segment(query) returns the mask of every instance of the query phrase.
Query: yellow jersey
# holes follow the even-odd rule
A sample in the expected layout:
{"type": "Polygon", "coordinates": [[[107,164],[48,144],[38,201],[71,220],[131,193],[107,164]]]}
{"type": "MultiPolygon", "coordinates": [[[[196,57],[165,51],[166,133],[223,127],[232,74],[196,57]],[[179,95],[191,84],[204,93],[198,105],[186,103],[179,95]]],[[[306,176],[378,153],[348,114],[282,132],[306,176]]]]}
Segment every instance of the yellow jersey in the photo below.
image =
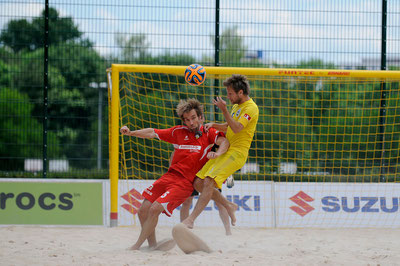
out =
{"type": "Polygon", "coordinates": [[[229,150],[235,150],[241,152],[247,159],[248,152],[250,148],[254,135],[259,115],[259,111],[258,107],[255,102],[251,98],[245,102],[241,104],[235,104],[232,108],[231,115],[235,121],[237,121],[242,124],[244,128],[240,132],[235,134],[229,126],[227,130],[226,136],[230,143],[230,147],[229,150]]]}

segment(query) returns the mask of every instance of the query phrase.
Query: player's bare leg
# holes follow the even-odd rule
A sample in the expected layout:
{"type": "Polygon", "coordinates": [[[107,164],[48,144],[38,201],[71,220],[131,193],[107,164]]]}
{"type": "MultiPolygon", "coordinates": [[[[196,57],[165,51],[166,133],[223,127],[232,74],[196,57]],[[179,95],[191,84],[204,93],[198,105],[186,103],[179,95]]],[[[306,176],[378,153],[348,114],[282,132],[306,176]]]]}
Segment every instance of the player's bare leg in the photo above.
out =
{"type": "MultiPolygon", "coordinates": [[[[220,191],[214,188],[212,198],[215,202],[220,204],[224,206],[226,209],[228,214],[231,219],[231,223],[234,227],[236,220],[235,213],[238,208],[238,205],[227,200],[220,192],[220,191]]],[[[201,193],[202,193],[204,184],[204,180],[197,177],[196,177],[194,182],[193,184],[195,189],[201,193]]]]}
{"type": "Polygon", "coordinates": [[[193,228],[195,219],[198,217],[208,204],[212,197],[215,189],[215,183],[214,179],[207,177],[206,177],[203,182],[202,192],[201,193],[193,211],[192,212],[182,223],[187,226],[187,227],[192,229],[193,228]]]}
{"type": "Polygon", "coordinates": [[[196,177],[194,181],[193,185],[196,191],[200,192],[201,193],[203,189],[204,180],[197,177],[196,177]]]}
{"type": "Polygon", "coordinates": [[[185,220],[189,215],[191,204],[192,206],[193,196],[191,196],[188,198],[182,203],[180,211],[180,220],[181,222],[185,220]]]}
{"type": "Polygon", "coordinates": [[[159,215],[164,211],[164,210],[163,206],[159,203],[158,202],[154,202],[149,209],[147,218],[144,222],[141,229],[141,232],[136,243],[130,248],[133,250],[138,250],[146,239],[155,232],[155,228],[158,222],[159,215]]]}
{"type": "MultiPolygon", "coordinates": [[[[138,211],[138,216],[141,226],[142,228],[144,223],[147,219],[149,210],[152,204],[151,202],[146,199],[145,198],[141,206],[138,211]]],[[[147,238],[150,249],[151,248],[155,247],[157,243],[156,239],[155,230],[148,236],[150,237],[147,238]]]]}
{"type": "Polygon", "coordinates": [[[231,229],[229,221],[229,217],[228,213],[226,209],[222,204],[215,202],[217,207],[218,207],[219,213],[219,215],[223,223],[225,229],[226,235],[232,235],[231,229]]]}
{"type": "Polygon", "coordinates": [[[212,199],[217,203],[218,203],[222,205],[226,208],[228,214],[231,219],[231,224],[235,227],[236,219],[235,213],[238,208],[238,205],[229,201],[216,189],[215,188],[212,197],[212,199]]]}

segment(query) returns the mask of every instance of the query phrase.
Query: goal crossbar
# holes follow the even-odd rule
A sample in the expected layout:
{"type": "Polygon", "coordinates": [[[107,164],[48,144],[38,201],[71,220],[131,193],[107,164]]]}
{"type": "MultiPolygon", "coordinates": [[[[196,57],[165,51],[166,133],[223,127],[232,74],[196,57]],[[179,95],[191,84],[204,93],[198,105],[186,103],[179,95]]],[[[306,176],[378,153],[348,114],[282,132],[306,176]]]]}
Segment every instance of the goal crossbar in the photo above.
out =
{"type": "MultiPolygon", "coordinates": [[[[110,181],[111,205],[110,216],[111,226],[116,226],[118,223],[118,186],[119,174],[120,138],[119,129],[121,125],[120,118],[121,111],[120,100],[120,79],[121,73],[157,73],[169,75],[183,76],[187,66],[172,66],[150,65],[135,65],[113,64],[108,71],[110,103],[109,127],[110,145],[109,155],[110,161],[110,171],[109,169],[110,181]]],[[[211,79],[218,77],[227,76],[233,74],[242,74],[253,78],[257,78],[253,76],[294,77],[308,77],[317,81],[318,77],[332,80],[333,84],[336,79],[368,79],[379,80],[378,83],[382,84],[393,81],[398,82],[400,79],[400,71],[384,71],[362,70],[348,70],[326,69],[287,69],[255,68],[225,67],[218,67],[204,66],[207,73],[207,79],[211,79]]]]}

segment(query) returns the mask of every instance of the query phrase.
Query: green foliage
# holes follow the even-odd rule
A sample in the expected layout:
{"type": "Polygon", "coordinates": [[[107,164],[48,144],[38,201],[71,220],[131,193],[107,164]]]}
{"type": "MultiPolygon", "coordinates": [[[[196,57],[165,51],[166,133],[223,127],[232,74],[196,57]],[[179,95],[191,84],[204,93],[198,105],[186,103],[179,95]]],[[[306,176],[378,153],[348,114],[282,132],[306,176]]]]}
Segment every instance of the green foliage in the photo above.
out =
{"type": "Polygon", "coordinates": [[[314,59],[312,59],[305,61],[300,61],[300,62],[296,64],[296,68],[303,69],[334,69],[337,67],[332,63],[327,63],[320,59],[312,58],[314,59]]]}
{"type": "MultiPolygon", "coordinates": [[[[57,10],[50,8],[49,24],[50,28],[49,34],[48,97],[48,132],[48,155],[73,159],[69,162],[72,167],[79,166],[86,168],[93,167],[94,160],[86,161],[77,158],[93,158],[95,151],[90,144],[94,144],[98,142],[89,134],[97,123],[97,119],[93,119],[97,112],[98,88],[89,87],[90,82],[101,82],[105,81],[104,71],[106,67],[105,60],[94,50],[91,42],[81,38],[82,34],[70,18],[60,18],[57,10]],[[64,145],[61,154],[60,150],[60,142],[64,145]],[[56,145],[49,145],[54,142],[56,145]]],[[[0,39],[5,46],[0,48],[0,58],[8,59],[10,65],[5,65],[0,59],[0,84],[13,89],[28,97],[27,101],[30,109],[29,117],[33,124],[42,127],[43,103],[44,51],[43,46],[44,24],[44,10],[41,17],[34,18],[31,22],[23,19],[10,21],[0,35],[0,39]],[[9,60],[12,57],[11,50],[18,53],[18,60],[9,60]]],[[[42,158],[42,137],[40,136],[33,142],[38,144],[38,149],[34,149],[35,158],[42,158]]],[[[14,143],[18,143],[19,139],[14,139],[14,143]]],[[[26,155],[21,154],[21,158],[26,155]]],[[[6,110],[4,114],[8,114],[6,110]]]]}
{"type": "MultiPolygon", "coordinates": [[[[245,63],[242,62],[245,56],[246,50],[247,52],[247,47],[244,43],[243,37],[239,35],[238,30],[238,26],[232,26],[225,29],[220,36],[219,49],[220,52],[219,57],[220,66],[243,66],[245,63]]],[[[215,36],[211,36],[211,41],[214,48],[215,48],[215,36]]],[[[208,61],[215,61],[210,59],[205,59],[208,61]]]]}
{"type": "MultiPolygon", "coordinates": [[[[16,53],[23,50],[32,51],[43,47],[44,43],[44,22],[45,12],[43,9],[41,16],[33,19],[31,23],[27,19],[13,20],[9,21],[0,35],[0,41],[4,43],[7,46],[12,48],[16,53]]],[[[70,17],[60,18],[57,10],[53,8],[49,8],[49,22],[50,28],[48,41],[49,45],[53,45],[80,38],[83,35],[70,17]]]]}
{"type": "Polygon", "coordinates": [[[155,56],[152,60],[154,64],[167,65],[189,65],[194,63],[196,59],[192,56],[187,54],[180,53],[176,54],[172,54],[168,51],[158,56],[155,56]]]}
{"type": "Polygon", "coordinates": [[[0,79],[0,87],[10,87],[11,85],[11,67],[2,60],[0,58],[0,74],[1,72],[0,79]]]}
{"type": "MultiPolygon", "coordinates": [[[[29,100],[28,96],[19,92],[16,90],[4,87],[0,89],[0,113],[7,114],[0,121],[0,127],[2,130],[0,136],[0,157],[5,158],[12,158],[12,160],[1,160],[0,169],[23,169],[23,158],[41,158],[42,145],[42,126],[35,118],[34,120],[31,114],[34,106],[29,100]]],[[[58,140],[53,132],[48,132],[48,143],[51,148],[49,151],[49,156],[60,156],[61,152],[58,140]]]]}
{"type": "MultiPolygon", "coordinates": [[[[109,174],[108,169],[96,170],[93,169],[89,170],[77,169],[73,169],[66,172],[47,172],[47,178],[56,178],[77,179],[109,179],[109,174]]],[[[42,178],[42,172],[36,172],[14,171],[0,171],[0,178],[42,178]]]]}
{"type": "Polygon", "coordinates": [[[121,49],[120,58],[124,61],[131,64],[136,63],[143,63],[151,57],[148,51],[149,45],[150,45],[146,39],[148,37],[144,34],[133,35],[128,37],[124,34],[119,33],[115,35],[115,41],[118,47],[121,49]]]}

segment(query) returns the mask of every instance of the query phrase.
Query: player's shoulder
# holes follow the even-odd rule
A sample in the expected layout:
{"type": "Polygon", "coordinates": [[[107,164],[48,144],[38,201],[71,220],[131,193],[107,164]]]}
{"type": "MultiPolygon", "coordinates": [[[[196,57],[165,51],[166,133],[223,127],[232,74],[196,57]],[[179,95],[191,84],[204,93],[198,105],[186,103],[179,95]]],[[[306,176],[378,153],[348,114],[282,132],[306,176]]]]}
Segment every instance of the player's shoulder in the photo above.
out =
{"type": "Polygon", "coordinates": [[[217,133],[220,132],[216,129],[211,127],[211,128],[208,129],[207,133],[213,135],[219,134],[217,133]]]}
{"type": "Polygon", "coordinates": [[[176,129],[183,130],[187,130],[189,129],[185,126],[181,125],[177,125],[170,128],[173,130],[176,129]]]}
{"type": "Polygon", "coordinates": [[[254,100],[251,98],[250,99],[248,102],[248,105],[254,107],[258,109],[258,107],[254,100]]]}
{"type": "Polygon", "coordinates": [[[173,135],[174,134],[182,134],[187,133],[188,129],[186,126],[178,125],[176,126],[170,128],[170,129],[173,135]]]}
{"type": "Polygon", "coordinates": [[[253,112],[257,112],[257,114],[259,109],[257,105],[253,100],[254,99],[251,99],[247,101],[245,107],[246,110],[252,110],[253,112]]]}

